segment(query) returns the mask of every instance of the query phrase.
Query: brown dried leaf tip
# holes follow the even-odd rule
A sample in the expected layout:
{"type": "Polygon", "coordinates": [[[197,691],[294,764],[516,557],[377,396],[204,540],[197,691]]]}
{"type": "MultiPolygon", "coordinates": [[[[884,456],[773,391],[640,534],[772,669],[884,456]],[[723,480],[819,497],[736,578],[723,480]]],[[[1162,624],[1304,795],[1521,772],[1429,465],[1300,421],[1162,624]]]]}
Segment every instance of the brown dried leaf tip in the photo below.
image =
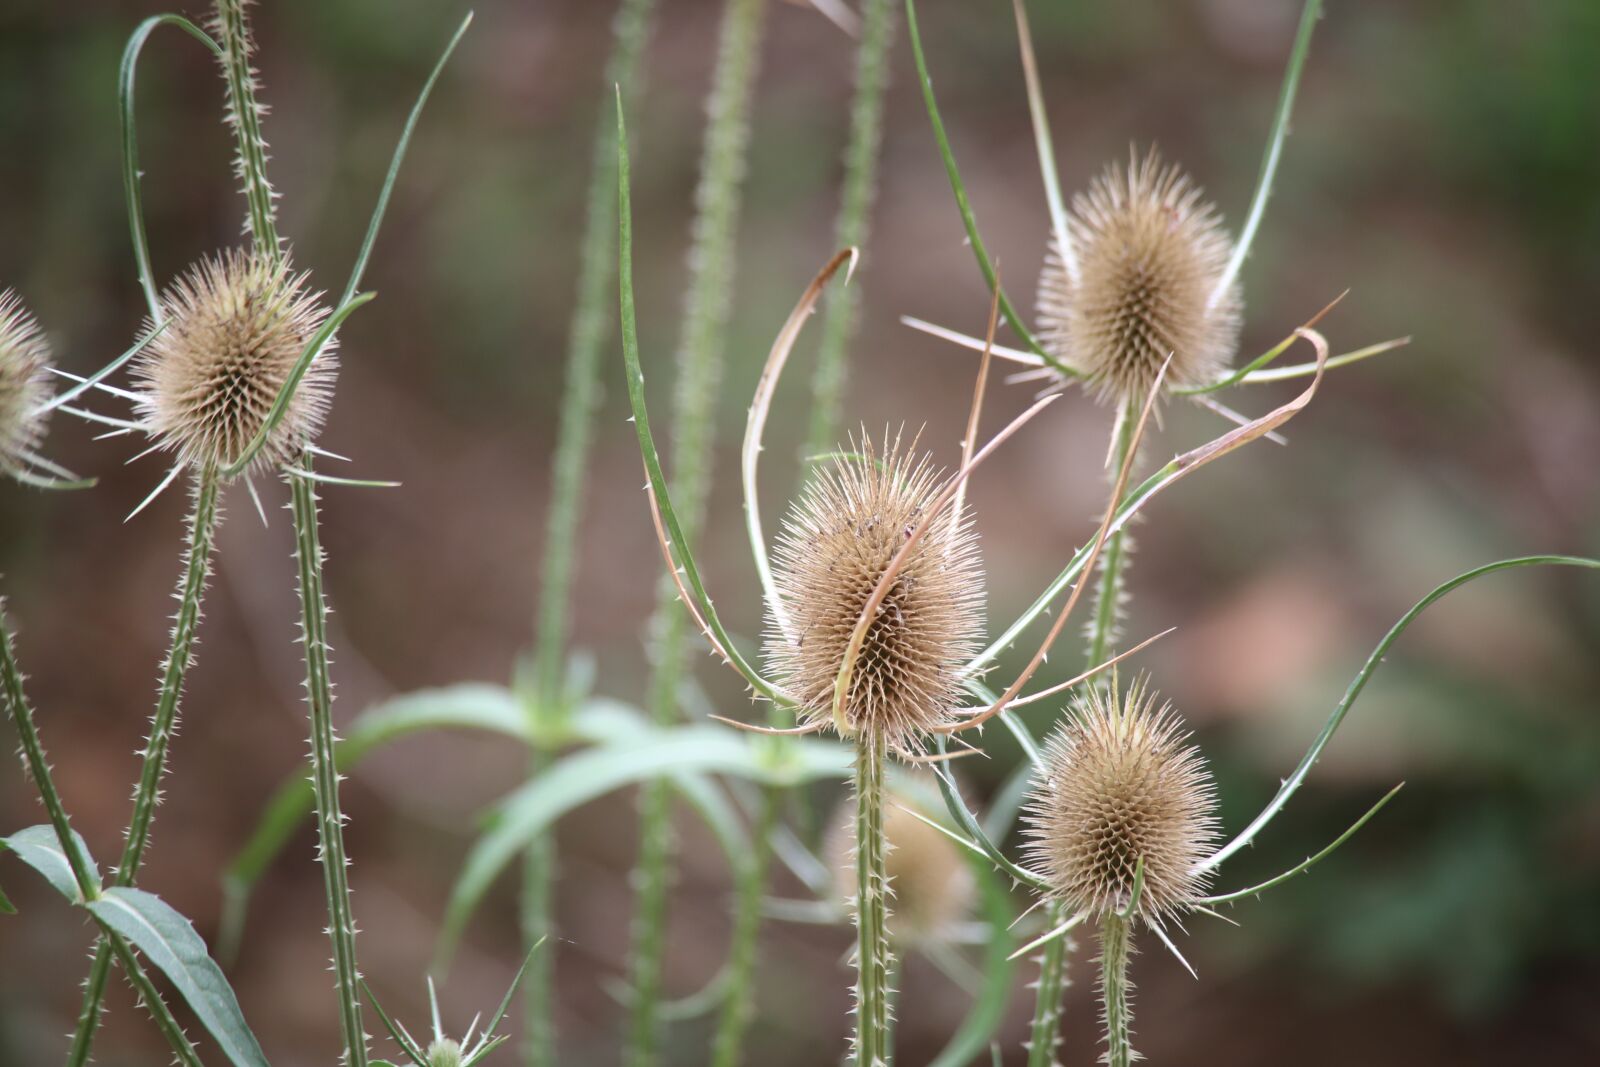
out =
{"type": "Polygon", "coordinates": [[[1214,206],[1178,167],[1164,165],[1154,148],[1141,160],[1131,153],[1128,168],[1113,164],[1093,181],[1086,193],[1075,196],[1068,226],[1074,257],[1070,266],[1054,236],[1041,277],[1038,304],[1043,344],[1054,357],[1083,373],[1100,400],[1121,400],[1146,394],[1169,353],[1174,357],[1165,384],[1180,388],[1205,384],[1218,378],[1234,357],[1240,325],[1241,297],[1236,281],[1210,302],[1234,248],[1214,206]]]}
{"type": "Polygon", "coordinates": [[[44,417],[40,410],[50,397],[49,379],[50,373],[49,347],[36,321],[13,292],[0,293],[0,470],[14,471],[26,466],[26,456],[38,443],[43,434],[44,417]]]}
{"type": "MultiPolygon", "coordinates": [[[[146,431],[195,467],[223,466],[236,459],[261,429],[274,402],[305,347],[328,314],[318,295],[306,286],[307,275],[248,251],[235,249],[200,262],[162,294],[162,312],[170,323],[142,353],[133,371],[141,396],[137,406],[146,431]]],[[[283,464],[318,433],[331,403],[337,365],[334,340],[330,339],[310,366],[279,422],[251,466],[259,469],[283,464]]]]}
{"type": "MultiPolygon", "coordinates": [[[[890,794],[884,807],[885,865],[894,904],[886,924],[891,939],[902,946],[947,939],[970,912],[976,887],[972,869],[959,848],[950,838],[906,809],[912,801],[890,794]]],[[[838,809],[823,852],[835,874],[836,887],[840,900],[853,903],[856,893],[855,850],[855,811],[853,801],[846,800],[838,809]]]]}
{"type": "MultiPolygon", "coordinates": [[[[884,443],[882,457],[865,434],[861,447],[817,472],[791,510],[774,548],[774,576],[781,607],[770,611],[766,651],[781,686],[796,699],[807,722],[831,722],[835,687],[850,640],[867,600],[946,482],[926,458],[901,451],[899,437],[884,443]]],[[[961,692],[959,669],[976,653],[982,629],[983,582],[975,532],[966,516],[953,523],[946,505],[910,553],[868,629],[842,708],[849,729],[904,755],[920,751],[922,737],[934,727],[952,723],[961,692]]]]}
{"type": "Polygon", "coordinates": [[[1115,689],[1091,684],[1047,746],[1044,775],[1031,792],[1025,813],[1030,855],[1056,895],[1072,908],[1099,916],[1128,906],[1139,859],[1145,863],[1138,913],[1156,924],[1184,909],[1202,894],[1204,878],[1195,868],[1212,850],[1218,830],[1214,785],[1204,761],[1169,702],[1159,705],[1145,678],[1120,697],[1115,689]]]}

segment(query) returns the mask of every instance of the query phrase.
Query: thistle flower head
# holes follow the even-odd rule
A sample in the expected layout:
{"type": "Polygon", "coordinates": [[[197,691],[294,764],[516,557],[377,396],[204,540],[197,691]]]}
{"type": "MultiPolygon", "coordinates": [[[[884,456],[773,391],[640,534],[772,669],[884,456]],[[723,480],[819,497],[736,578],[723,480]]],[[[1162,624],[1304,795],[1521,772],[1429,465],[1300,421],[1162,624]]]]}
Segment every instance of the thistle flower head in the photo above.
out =
{"type": "MultiPolygon", "coordinates": [[[[167,326],[142,353],[133,373],[140,387],[139,413],[148,432],[185,462],[200,467],[225,465],[239,456],[265,424],[272,405],[310,339],[328,314],[317,293],[308,290],[306,273],[293,274],[286,265],[248,251],[235,249],[202,261],[171,285],[161,300],[167,326]]],[[[303,377],[282,418],[267,439],[253,467],[275,466],[289,459],[318,432],[330,405],[337,365],[331,338],[303,377]]]]}
{"type": "MultiPolygon", "coordinates": [[[[886,928],[892,940],[903,945],[941,939],[969,913],[975,887],[972,869],[952,839],[921,820],[892,795],[884,808],[884,835],[887,843],[885,866],[894,899],[886,928]]],[[[854,805],[847,802],[840,808],[823,850],[836,874],[836,888],[841,900],[852,901],[856,893],[854,805]]]]}
{"type": "Polygon", "coordinates": [[[1177,167],[1164,165],[1153,148],[1142,160],[1133,154],[1126,169],[1115,163],[1094,180],[1086,193],[1075,196],[1068,226],[1074,259],[1071,270],[1054,237],[1040,283],[1038,305],[1044,345],[1053,356],[1084,374],[1100,399],[1122,400],[1147,393],[1170,353],[1173,360],[1165,383],[1176,388],[1213,381],[1232,360],[1239,334],[1241,302],[1236,282],[1211,301],[1234,247],[1213,205],[1177,167]]]}
{"type": "MultiPolygon", "coordinates": [[[[870,440],[817,474],[790,511],[774,550],[774,578],[782,609],[770,612],[767,642],[768,656],[782,687],[795,697],[807,721],[831,721],[836,682],[861,613],[892,561],[924,519],[944,483],[929,461],[900,451],[898,437],[879,454],[870,440]]],[[[975,535],[965,515],[954,521],[944,509],[913,547],[867,629],[842,706],[849,730],[900,753],[915,751],[928,729],[949,723],[960,696],[959,669],[975,652],[982,625],[982,576],[975,535]]]]}
{"type": "Polygon", "coordinates": [[[25,457],[43,435],[44,417],[40,410],[49,397],[49,347],[36,322],[13,292],[0,293],[0,470],[17,470],[25,464],[25,457]]]}
{"type": "Polygon", "coordinates": [[[1099,915],[1128,907],[1140,859],[1145,866],[1137,913],[1157,922],[1185,908],[1202,892],[1203,878],[1195,869],[1213,844],[1217,831],[1215,789],[1203,760],[1168,703],[1157,707],[1157,697],[1142,680],[1123,695],[1092,685],[1047,746],[1044,776],[1034,787],[1025,810],[1032,857],[1056,895],[1073,908],[1099,915]]]}

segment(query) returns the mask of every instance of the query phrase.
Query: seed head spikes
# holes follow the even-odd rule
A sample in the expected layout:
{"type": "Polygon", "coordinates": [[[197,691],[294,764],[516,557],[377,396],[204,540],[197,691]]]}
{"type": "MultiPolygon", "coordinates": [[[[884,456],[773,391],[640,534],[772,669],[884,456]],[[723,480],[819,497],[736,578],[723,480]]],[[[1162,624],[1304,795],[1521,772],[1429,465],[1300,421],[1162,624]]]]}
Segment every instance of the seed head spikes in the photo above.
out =
{"type": "Polygon", "coordinates": [[[1127,909],[1133,897],[1136,871],[1144,863],[1136,912],[1157,924],[1183,911],[1200,897],[1205,881],[1198,867],[1214,845],[1218,827],[1214,786],[1200,753],[1190,744],[1178,715],[1140,680],[1123,695],[1099,685],[1086,686],[1060,729],[1047,743],[1044,772],[1030,796],[1026,812],[1031,857],[1053,893],[1075,911],[1098,916],[1127,909]]]}
{"type": "MultiPolygon", "coordinates": [[[[794,506],[775,545],[774,574],[777,592],[789,619],[784,628],[773,613],[766,636],[769,660],[780,685],[793,696],[807,722],[829,722],[838,679],[860,616],[879,581],[935,501],[945,481],[926,458],[916,459],[894,439],[880,448],[865,436],[858,450],[819,471],[794,506]]],[[[906,559],[865,634],[842,704],[848,730],[883,739],[891,750],[908,753],[919,749],[922,736],[953,721],[951,711],[959,704],[961,666],[976,652],[982,629],[983,582],[975,534],[965,514],[955,521],[934,521],[906,559]]]]}
{"type": "Polygon", "coordinates": [[[33,462],[29,457],[43,435],[45,406],[49,396],[48,380],[50,371],[49,347],[35,320],[13,292],[0,293],[0,472],[11,474],[23,471],[33,462]]]}
{"type": "Polygon", "coordinates": [[[1053,238],[1041,279],[1038,300],[1042,342],[1055,358],[1081,373],[1100,399],[1123,401],[1145,395],[1168,354],[1173,356],[1167,382],[1175,388],[1204,385],[1219,378],[1233,357],[1239,333],[1241,304],[1237,282],[1231,283],[1212,301],[1234,248],[1213,206],[1177,167],[1164,165],[1154,148],[1141,159],[1131,154],[1128,166],[1112,165],[1092,182],[1087,192],[1076,197],[1067,223],[1074,256],[1069,266],[1058,239],[1053,238]]]}
{"type": "MultiPolygon", "coordinates": [[[[185,465],[222,468],[239,456],[267,422],[268,413],[310,339],[328,313],[306,284],[307,277],[254,252],[236,249],[203,260],[170,286],[161,301],[167,324],[136,362],[134,376],[140,387],[136,404],[142,425],[161,447],[174,451],[185,465]]],[[[334,339],[329,339],[292,395],[283,418],[268,437],[252,466],[264,468],[285,463],[319,431],[330,405],[337,366],[334,339]]]]}

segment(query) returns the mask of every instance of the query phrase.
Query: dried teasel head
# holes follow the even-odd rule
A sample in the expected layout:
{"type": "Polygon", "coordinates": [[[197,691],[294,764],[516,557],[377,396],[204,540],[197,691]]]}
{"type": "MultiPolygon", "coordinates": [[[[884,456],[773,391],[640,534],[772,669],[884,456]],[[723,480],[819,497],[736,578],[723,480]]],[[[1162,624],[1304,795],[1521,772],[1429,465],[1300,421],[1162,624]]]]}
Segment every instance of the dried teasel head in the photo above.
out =
{"type": "MultiPolygon", "coordinates": [[[[945,938],[971,909],[976,884],[968,861],[951,839],[910,812],[904,805],[910,803],[891,794],[884,808],[884,833],[887,844],[885,866],[894,899],[886,928],[892,940],[905,946],[945,938]]],[[[853,901],[857,890],[855,864],[855,808],[852,802],[841,803],[823,851],[836,875],[836,888],[841,901],[853,901]]]]}
{"type": "MultiPolygon", "coordinates": [[[[269,411],[306,346],[328,314],[318,294],[308,289],[306,273],[293,274],[287,265],[246,250],[235,249],[203,260],[170,286],[160,300],[167,326],[144,350],[133,371],[140,388],[139,412],[146,431],[194,467],[224,466],[236,459],[266,423],[269,411]]],[[[264,444],[253,466],[262,468],[285,463],[320,430],[331,401],[337,366],[334,341],[330,338],[301,380],[282,418],[264,444]]]]}
{"type": "Polygon", "coordinates": [[[41,410],[49,398],[50,361],[48,344],[34,319],[13,292],[0,293],[0,470],[13,471],[26,466],[26,456],[38,443],[43,434],[44,415],[41,410]]]}
{"type": "Polygon", "coordinates": [[[1043,776],[1030,794],[1025,814],[1031,857],[1055,894],[1073,909],[1100,915],[1128,907],[1140,859],[1145,864],[1137,914],[1158,923],[1187,907],[1203,891],[1203,877],[1195,870],[1214,844],[1218,827],[1214,786],[1204,762],[1169,703],[1157,706],[1157,697],[1141,679],[1124,695],[1092,684],[1048,743],[1043,776]]]}
{"type": "MultiPolygon", "coordinates": [[[[770,612],[766,650],[781,686],[797,700],[808,722],[831,721],[836,683],[861,613],[892,561],[924,519],[945,481],[926,459],[901,450],[899,438],[885,442],[881,455],[869,439],[813,477],[787,518],[774,550],[774,578],[781,609],[770,612]]],[[[867,630],[841,708],[849,731],[904,755],[917,751],[928,730],[951,723],[960,700],[959,668],[976,652],[982,628],[982,575],[975,534],[965,515],[954,521],[944,509],[915,544],[867,630]]]]}
{"type": "Polygon", "coordinates": [[[1178,167],[1164,165],[1154,148],[1141,159],[1132,154],[1127,168],[1114,164],[1092,181],[1087,193],[1075,196],[1068,226],[1075,262],[1070,270],[1054,237],[1041,278],[1038,303],[1043,345],[1061,362],[1083,373],[1099,399],[1121,400],[1146,394],[1170,353],[1167,387],[1196,386],[1215,380],[1234,358],[1240,324],[1241,298],[1236,281],[1212,299],[1232,253],[1233,243],[1213,205],[1178,167]]]}

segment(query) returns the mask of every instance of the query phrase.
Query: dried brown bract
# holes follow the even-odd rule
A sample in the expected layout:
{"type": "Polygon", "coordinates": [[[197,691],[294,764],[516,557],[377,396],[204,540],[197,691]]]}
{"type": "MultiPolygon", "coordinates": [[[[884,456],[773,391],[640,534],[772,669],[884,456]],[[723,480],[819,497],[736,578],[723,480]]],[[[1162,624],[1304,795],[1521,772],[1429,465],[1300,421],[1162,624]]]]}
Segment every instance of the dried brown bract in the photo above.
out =
{"type": "Polygon", "coordinates": [[[1041,276],[1038,303],[1043,345],[1061,362],[1081,372],[1100,399],[1123,400],[1146,393],[1169,354],[1173,355],[1166,385],[1181,388],[1215,381],[1234,356],[1240,326],[1241,300],[1236,282],[1216,293],[1234,246],[1214,207],[1176,166],[1165,166],[1153,148],[1143,159],[1131,157],[1127,168],[1114,164],[1094,180],[1086,193],[1075,196],[1068,224],[1075,260],[1070,269],[1054,238],[1041,276]]]}
{"type": "MultiPolygon", "coordinates": [[[[306,284],[307,277],[255,253],[237,249],[203,260],[173,284],[162,297],[162,310],[169,323],[142,354],[133,372],[140,386],[139,414],[148,433],[190,465],[223,467],[240,455],[265,424],[272,405],[328,311],[306,284]]],[[[290,458],[319,431],[331,402],[337,366],[335,343],[331,338],[314,360],[252,466],[263,468],[279,465],[290,458]]]]}
{"type": "Polygon", "coordinates": [[[1204,762],[1169,703],[1157,706],[1157,696],[1142,679],[1124,695],[1091,684],[1047,747],[1044,776],[1029,798],[1026,814],[1032,858],[1055,894],[1075,910],[1101,915],[1128,907],[1140,859],[1145,865],[1137,913],[1158,923],[1190,905],[1203,891],[1203,878],[1196,869],[1213,846],[1218,827],[1214,786],[1204,762]]]}
{"type": "MultiPolygon", "coordinates": [[[[900,451],[898,438],[878,454],[872,443],[820,470],[791,510],[774,549],[774,579],[783,610],[769,621],[767,647],[775,674],[810,722],[831,721],[835,688],[853,633],[872,592],[946,483],[928,461],[900,451]]],[[[975,533],[964,515],[957,522],[944,515],[915,544],[868,629],[842,705],[847,727],[905,755],[918,751],[929,729],[950,724],[961,696],[959,670],[977,650],[982,628],[982,574],[975,533]]]]}

